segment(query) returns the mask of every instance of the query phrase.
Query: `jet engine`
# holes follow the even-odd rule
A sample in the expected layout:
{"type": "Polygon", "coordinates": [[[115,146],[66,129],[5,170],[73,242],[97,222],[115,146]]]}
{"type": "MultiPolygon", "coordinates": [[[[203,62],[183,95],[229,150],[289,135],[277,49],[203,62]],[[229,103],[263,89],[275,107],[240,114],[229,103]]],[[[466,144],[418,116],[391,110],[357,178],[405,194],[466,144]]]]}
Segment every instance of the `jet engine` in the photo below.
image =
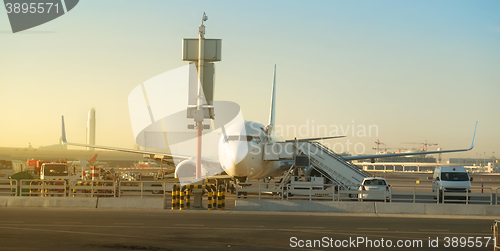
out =
{"type": "Polygon", "coordinates": [[[191,159],[189,160],[185,160],[181,162],[176,166],[175,173],[175,178],[182,178],[195,177],[196,175],[196,161],[191,159]]]}

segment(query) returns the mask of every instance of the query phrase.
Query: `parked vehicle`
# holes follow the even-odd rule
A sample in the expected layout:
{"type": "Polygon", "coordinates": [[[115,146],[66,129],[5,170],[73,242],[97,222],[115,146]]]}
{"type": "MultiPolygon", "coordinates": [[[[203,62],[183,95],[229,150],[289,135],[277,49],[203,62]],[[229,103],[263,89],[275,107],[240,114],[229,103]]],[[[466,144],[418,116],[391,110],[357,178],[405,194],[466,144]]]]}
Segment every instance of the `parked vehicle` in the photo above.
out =
{"type": "Polygon", "coordinates": [[[3,178],[7,179],[9,177],[17,173],[22,172],[28,171],[28,169],[25,162],[18,160],[0,160],[0,179],[3,178]]]}
{"type": "Polygon", "coordinates": [[[364,178],[359,188],[360,192],[358,195],[358,199],[369,200],[384,200],[388,201],[389,199],[390,194],[389,190],[389,186],[384,178],[372,177],[367,177],[369,178],[364,178]],[[364,194],[366,193],[364,192],[370,192],[368,193],[364,194]]]}
{"type": "Polygon", "coordinates": [[[446,197],[457,197],[456,194],[450,196],[446,196],[446,194],[451,192],[456,193],[464,193],[464,195],[459,197],[466,199],[465,193],[470,192],[471,182],[473,180],[468,174],[464,167],[457,167],[450,166],[446,167],[436,167],[434,171],[432,184],[432,188],[433,192],[437,194],[437,191],[439,191],[439,201],[442,202],[443,196],[443,191],[446,197]]]}

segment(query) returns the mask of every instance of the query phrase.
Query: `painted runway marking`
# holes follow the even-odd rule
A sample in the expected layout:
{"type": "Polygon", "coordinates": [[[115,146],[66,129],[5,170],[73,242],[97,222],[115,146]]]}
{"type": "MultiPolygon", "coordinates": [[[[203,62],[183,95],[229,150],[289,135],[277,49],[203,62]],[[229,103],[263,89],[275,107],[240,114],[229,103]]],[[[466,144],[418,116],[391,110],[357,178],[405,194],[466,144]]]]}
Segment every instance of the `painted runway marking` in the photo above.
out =
{"type": "Polygon", "coordinates": [[[36,229],[17,227],[10,227],[0,226],[0,228],[8,229],[27,230],[25,231],[50,232],[64,233],[75,234],[82,234],[95,235],[108,236],[119,237],[132,238],[151,239],[156,239],[158,238],[145,237],[141,236],[125,235],[116,234],[98,233],[89,232],[73,231],[54,230],[42,229],[36,229]]]}
{"type": "Polygon", "coordinates": [[[120,225],[144,225],[144,223],[115,223],[113,224],[120,225]]]}
{"type": "Polygon", "coordinates": [[[81,222],[52,222],[55,224],[84,224],[81,222]]]}
{"type": "Polygon", "coordinates": [[[195,227],[200,227],[205,225],[199,224],[175,224],[176,226],[180,226],[195,227]]]}
{"type": "Polygon", "coordinates": [[[388,230],[388,228],[356,228],[359,230],[388,230]]]}
{"type": "Polygon", "coordinates": [[[294,228],[298,228],[311,229],[322,229],[326,227],[321,227],[307,226],[294,226],[294,228]]]}
{"type": "Polygon", "coordinates": [[[436,232],[449,232],[449,230],[445,230],[433,229],[419,229],[419,231],[423,231],[436,232]]]}

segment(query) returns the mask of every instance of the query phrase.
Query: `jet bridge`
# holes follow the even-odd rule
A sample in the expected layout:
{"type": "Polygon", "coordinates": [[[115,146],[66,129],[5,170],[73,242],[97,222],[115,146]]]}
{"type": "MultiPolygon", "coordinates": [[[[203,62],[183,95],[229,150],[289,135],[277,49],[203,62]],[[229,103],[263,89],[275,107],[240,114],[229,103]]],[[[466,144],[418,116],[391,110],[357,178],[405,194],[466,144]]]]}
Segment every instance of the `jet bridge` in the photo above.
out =
{"type": "MultiPolygon", "coordinates": [[[[285,144],[291,144],[297,155],[305,155],[309,157],[311,167],[323,176],[330,180],[335,184],[340,186],[344,189],[349,189],[349,186],[356,186],[361,184],[363,179],[370,176],[369,174],[363,171],[356,166],[346,161],[340,156],[325,146],[317,142],[288,142],[285,144]]],[[[283,183],[287,182],[292,173],[292,167],[285,176],[283,183]]]]}

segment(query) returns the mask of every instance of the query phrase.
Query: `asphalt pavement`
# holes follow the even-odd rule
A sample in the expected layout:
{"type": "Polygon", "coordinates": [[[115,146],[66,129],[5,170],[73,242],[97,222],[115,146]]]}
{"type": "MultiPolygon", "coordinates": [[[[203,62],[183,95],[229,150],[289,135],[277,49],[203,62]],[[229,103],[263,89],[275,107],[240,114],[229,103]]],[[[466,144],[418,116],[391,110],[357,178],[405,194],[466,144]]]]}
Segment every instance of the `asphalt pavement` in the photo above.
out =
{"type": "Polygon", "coordinates": [[[213,211],[131,210],[108,210],[93,209],[89,210],[32,208],[0,208],[0,250],[166,250],[288,250],[303,247],[309,250],[326,250],[333,249],[346,250],[371,249],[377,247],[382,250],[426,250],[435,245],[431,250],[454,250],[465,244],[460,250],[490,250],[494,247],[492,239],[485,248],[485,244],[492,235],[490,231],[494,218],[488,217],[440,217],[368,215],[316,213],[292,213],[213,211]]]}

